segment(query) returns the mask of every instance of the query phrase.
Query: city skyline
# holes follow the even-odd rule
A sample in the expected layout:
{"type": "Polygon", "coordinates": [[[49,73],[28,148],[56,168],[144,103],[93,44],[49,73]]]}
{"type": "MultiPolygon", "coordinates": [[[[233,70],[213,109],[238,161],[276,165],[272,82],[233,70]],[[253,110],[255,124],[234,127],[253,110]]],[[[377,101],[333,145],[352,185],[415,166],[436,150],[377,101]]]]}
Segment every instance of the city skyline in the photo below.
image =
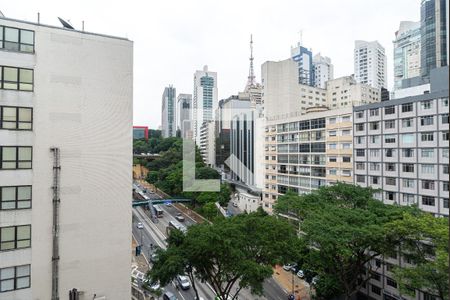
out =
{"type": "Polygon", "coordinates": [[[37,22],[37,12],[41,13],[41,23],[60,27],[57,17],[69,19],[76,29],[81,29],[83,19],[86,31],[123,36],[133,40],[135,48],[134,103],[134,124],[157,128],[161,123],[161,112],[152,108],[160,106],[161,90],[169,84],[175,85],[180,93],[192,93],[192,75],[205,64],[218,73],[218,99],[226,98],[242,90],[248,77],[249,35],[253,33],[256,80],[260,81],[261,65],[266,61],[277,61],[290,57],[290,47],[297,44],[302,29],[303,44],[312,51],[330,57],[334,66],[335,78],[352,74],[354,41],[358,39],[379,41],[386,50],[389,91],[393,86],[393,42],[400,20],[420,21],[420,1],[346,1],[342,3],[327,1],[290,3],[284,2],[274,6],[271,1],[249,2],[222,2],[212,7],[202,5],[203,1],[192,3],[173,1],[149,7],[143,4],[130,7],[108,4],[108,13],[104,9],[106,1],[98,1],[89,4],[90,10],[81,10],[84,1],[73,3],[53,3],[49,1],[35,2],[24,0],[11,3],[5,3],[1,9],[5,17],[37,22]],[[172,18],[165,18],[161,11],[173,11],[172,18]],[[302,15],[299,11],[315,12],[302,15]],[[27,7],[27,12],[21,9],[27,7]]]}

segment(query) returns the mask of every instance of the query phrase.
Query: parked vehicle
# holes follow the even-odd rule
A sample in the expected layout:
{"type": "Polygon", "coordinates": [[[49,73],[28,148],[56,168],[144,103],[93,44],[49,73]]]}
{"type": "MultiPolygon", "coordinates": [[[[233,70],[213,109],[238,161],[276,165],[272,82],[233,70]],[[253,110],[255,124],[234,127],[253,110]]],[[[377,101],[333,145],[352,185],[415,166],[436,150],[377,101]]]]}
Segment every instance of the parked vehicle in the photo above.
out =
{"type": "Polygon", "coordinates": [[[297,273],[297,276],[302,279],[304,278],[304,274],[303,270],[299,270],[297,273]]]}
{"type": "Polygon", "coordinates": [[[136,226],[137,226],[138,229],[143,229],[144,227],[144,226],[142,222],[138,222],[136,226]]]}
{"type": "Polygon", "coordinates": [[[290,271],[291,269],[295,264],[293,263],[287,263],[289,264],[285,264],[283,267],[284,270],[286,271],[290,271]]]}
{"type": "Polygon", "coordinates": [[[311,283],[312,285],[316,285],[320,279],[321,278],[317,275],[313,277],[311,283]]]}
{"type": "Polygon", "coordinates": [[[179,287],[183,290],[188,290],[190,287],[190,282],[188,277],[183,275],[177,275],[176,279],[179,287]]]}

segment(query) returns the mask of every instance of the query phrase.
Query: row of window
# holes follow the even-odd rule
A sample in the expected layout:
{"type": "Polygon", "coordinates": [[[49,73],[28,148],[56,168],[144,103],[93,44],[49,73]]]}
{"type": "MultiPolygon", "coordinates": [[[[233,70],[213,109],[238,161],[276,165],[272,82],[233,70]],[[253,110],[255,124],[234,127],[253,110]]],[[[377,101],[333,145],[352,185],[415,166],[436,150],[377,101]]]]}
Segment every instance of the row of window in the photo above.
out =
{"type": "Polygon", "coordinates": [[[31,265],[23,265],[21,266],[17,266],[4,268],[0,269],[0,293],[5,292],[16,290],[20,289],[29,288],[31,283],[30,277],[31,277],[31,265]]]}
{"type": "Polygon", "coordinates": [[[35,45],[34,36],[34,31],[5,26],[0,26],[0,49],[4,49],[9,51],[13,51],[33,53],[34,51],[34,43],[35,45]]]}
{"type": "Polygon", "coordinates": [[[316,129],[325,128],[325,118],[318,118],[320,119],[315,119],[296,122],[281,124],[277,125],[277,132],[295,131],[299,130],[303,130],[316,129]]]}
{"type": "Polygon", "coordinates": [[[0,89],[12,90],[29,91],[33,91],[34,77],[34,73],[32,69],[21,68],[5,66],[0,66],[0,89]]]}
{"type": "Polygon", "coordinates": [[[11,169],[32,169],[32,146],[0,146],[0,170],[11,169]]]}
{"type": "MultiPolygon", "coordinates": [[[[436,186],[436,182],[432,180],[419,180],[421,183],[421,188],[424,190],[435,190],[436,186]]],[[[385,177],[385,185],[396,186],[398,178],[394,177],[385,177]]],[[[416,180],[410,179],[403,179],[403,187],[407,187],[410,188],[414,187],[415,181],[416,180]]],[[[369,181],[370,184],[380,184],[380,177],[378,176],[370,176],[369,181]]],[[[357,175],[356,178],[356,182],[359,183],[365,183],[366,181],[366,176],[364,175],[357,175]]],[[[442,184],[443,191],[449,191],[449,183],[444,181],[442,184]]]]}
{"type": "MultiPolygon", "coordinates": [[[[434,149],[421,149],[422,151],[422,156],[423,158],[428,157],[430,158],[434,156],[434,149]]],[[[379,149],[368,149],[367,154],[368,153],[370,157],[380,157],[381,151],[383,150],[379,149]]],[[[387,148],[389,149],[384,149],[386,158],[387,157],[395,157],[397,152],[397,149],[387,148]]],[[[414,157],[414,149],[402,149],[403,157],[414,157]]],[[[356,156],[359,157],[363,157],[366,155],[366,151],[367,149],[356,149],[356,156]]],[[[442,152],[444,157],[448,157],[448,149],[442,149],[442,152]]]]}
{"type": "MultiPolygon", "coordinates": [[[[412,103],[406,103],[399,105],[400,111],[403,113],[412,112],[414,109],[414,103],[410,102],[412,103]]],[[[433,109],[433,106],[434,100],[422,100],[424,101],[420,101],[420,108],[423,110],[428,110],[433,109]]],[[[393,106],[388,106],[384,107],[384,114],[387,115],[395,114],[396,110],[396,105],[391,105],[393,106]]],[[[380,108],[375,108],[373,109],[369,109],[368,112],[369,116],[373,117],[375,116],[379,116],[380,112],[380,108]]],[[[448,107],[448,98],[441,98],[443,99],[438,99],[440,100],[443,107],[448,107]]],[[[360,111],[356,112],[356,118],[360,119],[364,117],[364,111],[360,111]]]]}
{"type": "MultiPolygon", "coordinates": [[[[430,126],[435,124],[434,120],[435,120],[434,116],[421,116],[419,118],[420,122],[420,126],[430,126]]],[[[402,118],[401,121],[402,128],[410,128],[414,126],[414,118],[402,118]]],[[[386,130],[391,129],[395,129],[396,127],[397,120],[384,120],[384,129],[386,130]]],[[[369,122],[369,130],[377,130],[381,128],[380,123],[382,121],[375,121],[373,122],[369,122]]],[[[449,124],[449,114],[440,114],[441,124],[449,124]]],[[[356,123],[355,126],[355,130],[358,132],[364,131],[365,127],[365,123],[356,123]]]]}
{"type": "MultiPolygon", "coordinates": [[[[405,133],[403,134],[388,134],[384,135],[384,143],[388,144],[391,143],[396,143],[397,137],[401,138],[401,142],[404,144],[410,144],[415,143],[416,134],[412,133],[405,133]]],[[[420,140],[423,142],[427,142],[434,141],[435,137],[434,132],[424,132],[420,134],[420,140]]],[[[368,138],[369,144],[379,144],[381,135],[369,135],[368,138]]],[[[359,145],[364,145],[367,137],[362,136],[358,137],[355,137],[355,143],[359,145]]],[[[441,132],[443,141],[448,141],[448,131],[441,132]]]]}
{"type": "Polygon", "coordinates": [[[23,248],[27,248],[31,246],[31,225],[22,225],[18,226],[0,227],[0,251],[19,249],[23,248]]]}
{"type": "MultiPolygon", "coordinates": [[[[421,172],[423,174],[434,174],[436,169],[438,168],[438,165],[432,164],[420,164],[421,172]]],[[[415,164],[411,163],[402,163],[401,168],[402,172],[407,173],[413,173],[415,170],[415,164]]],[[[384,163],[385,171],[391,172],[396,171],[397,167],[397,163],[384,163]]],[[[371,171],[380,171],[380,167],[381,163],[369,163],[369,167],[371,171]]],[[[362,162],[356,162],[356,170],[365,170],[367,164],[362,162]]],[[[448,164],[444,164],[442,168],[444,174],[448,174],[448,164]]]]}
{"type": "Polygon", "coordinates": [[[32,108],[22,107],[0,106],[0,129],[23,130],[32,130],[32,116],[33,112],[32,108]]]}

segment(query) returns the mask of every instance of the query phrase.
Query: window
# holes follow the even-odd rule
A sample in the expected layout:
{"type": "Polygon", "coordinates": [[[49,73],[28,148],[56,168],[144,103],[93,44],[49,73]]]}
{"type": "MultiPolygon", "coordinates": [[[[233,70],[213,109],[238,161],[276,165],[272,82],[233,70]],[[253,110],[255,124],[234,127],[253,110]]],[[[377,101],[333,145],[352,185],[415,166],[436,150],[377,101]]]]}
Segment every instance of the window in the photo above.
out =
{"type": "Polygon", "coordinates": [[[443,208],[447,208],[448,210],[449,206],[449,198],[444,198],[442,199],[443,201],[443,208]]]}
{"type": "Polygon", "coordinates": [[[356,131],[364,131],[364,123],[359,123],[357,124],[356,125],[356,131]]]}
{"type": "Polygon", "coordinates": [[[17,249],[31,247],[31,225],[20,225],[22,226],[0,227],[0,251],[17,249]]]}
{"type": "Polygon", "coordinates": [[[347,136],[351,135],[351,130],[342,130],[342,136],[347,136]]]}
{"type": "Polygon", "coordinates": [[[443,189],[442,187],[443,191],[448,192],[449,190],[449,182],[447,181],[446,183],[445,181],[441,184],[443,184],[443,189]]]}
{"type": "Polygon", "coordinates": [[[373,176],[369,177],[371,178],[371,183],[374,184],[379,184],[379,176],[373,176]]]}
{"type": "Polygon", "coordinates": [[[356,179],[358,183],[365,183],[365,176],[363,175],[358,175],[355,177],[357,177],[356,179]]]}
{"type": "Polygon", "coordinates": [[[449,164],[445,164],[442,166],[443,174],[449,174],[449,164]]]}
{"type": "Polygon", "coordinates": [[[370,170],[373,171],[379,171],[380,169],[380,163],[370,163],[370,170]]]}
{"type": "Polygon", "coordinates": [[[403,202],[410,204],[415,202],[414,195],[412,194],[403,194],[403,202]]]}
{"type": "Polygon", "coordinates": [[[369,152],[370,157],[379,157],[380,150],[378,149],[370,149],[369,152]]]}
{"type": "Polygon", "coordinates": [[[33,91],[33,70],[31,69],[18,68],[14,67],[0,66],[0,70],[3,77],[0,77],[0,88],[3,89],[15,90],[26,91],[33,91]]]}
{"type": "Polygon", "coordinates": [[[423,132],[425,133],[421,133],[421,141],[433,141],[434,139],[434,133],[432,132],[423,132]]]}
{"type": "Polygon", "coordinates": [[[404,103],[406,104],[402,104],[402,113],[408,112],[412,112],[413,110],[413,103],[404,103]]]}
{"type": "Polygon", "coordinates": [[[337,157],[333,156],[334,157],[329,157],[329,162],[337,162],[337,157]]]}
{"type": "Polygon", "coordinates": [[[375,144],[377,144],[379,141],[379,136],[377,135],[371,135],[373,136],[369,136],[370,142],[370,143],[375,144]]]}
{"type": "Polygon", "coordinates": [[[357,149],[356,152],[356,156],[360,157],[365,156],[365,149],[357,149]]]}
{"type": "Polygon", "coordinates": [[[379,109],[377,108],[375,109],[370,109],[370,114],[369,112],[370,116],[378,116],[379,114],[379,109]]]}
{"type": "Polygon", "coordinates": [[[385,143],[395,143],[396,141],[396,135],[385,135],[385,143]]]}
{"type": "Polygon", "coordinates": [[[342,122],[350,122],[351,118],[350,116],[343,116],[342,118],[342,122]]]}
{"type": "Polygon", "coordinates": [[[371,291],[376,294],[379,295],[381,295],[381,288],[377,286],[372,284],[371,287],[371,291]]]}
{"type": "Polygon", "coordinates": [[[414,188],[414,180],[412,179],[402,179],[402,186],[405,188],[414,188]]]}
{"type": "Polygon", "coordinates": [[[409,158],[414,157],[414,149],[406,148],[404,149],[402,149],[402,156],[406,158],[409,158]]]}
{"type": "Polygon", "coordinates": [[[365,170],[365,163],[358,162],[357,164],[356,162],[356,169],[359,170],[365,170]]]}
{"type": "Polygon", "coordinates": [[[396,184],[396,178],[394,177],[386,177],[385,179],[386,185],[391,185],[395,186],[396,184]]]}
{"type": "Polygon", "coordinates": [[[430,164],[422,164],[421,167],[421,172],[424,174],[433,174],[434,172],[434,165],[430,164]]]}
{"type": "Polygon", "coordinates": [[[402,127],[404,128],[408,128],[413,126],[413,118],[404,118],[406,119],[402,119],[402,127]]]}
{"type": "Polygon", "coordinates": [[[442,156],[445,158],[449,158],[449,149],[448,148],[446,149],[442,149],[442,156]]]}
{"type": "Polygon", "coordinates": [[[336,131],[329,131],[329,136],[331,137],[336,136],[336,131]]]}
{"type": "Polygon", "coordinates": [[[395,127],[395,120],[388,120],[384,122],[385,125],[385,129],[394,129],[395,127]]]}
{"type": "Polygon", "coordinates": [[[421,109],[425,110],[433,108],[432,107],[432,100],[424,100],[426,101],[421,101],[420,106],[421,104],[421,109]]]}
{"type": "Polygon", "coordinates": [[[406,163],[402,164],[402,171],[405,172],[409,172],[407,173],[414,172],[414,164],[409,164],[406,163]]]}
{"type": "Polygon", "coordinates": [[[342,162],[346,163],[350,163],[351,161],[351,157],[349,156],[343,156],[342,158],[342,162]]]}
{"type": "Polygon", "coordinates": [[[329,175],[337,175],[337,170],[335,169],[330,169],[329,171],[329,175]]]}
{"type": "Polygon", "coordinates": [[[31,207],[31,186],[6,186],[4,187],[0,187],[0,210],[17,209],[23,209],[31,207]]]}
{"type": "Polygon", "coordinates": [[[342,149],[351,149],[351,143],[342,143],[342,149]]]}
{"type": "Polygon", "coordinates": [[[397,288],[397,285],[396,281],[388,277],[386,277],[386,284],[395,288],[397,288]]]}
{"type": "Polygon", "coordinates": [[[448,107],[449,101],[449,99],[447,98],[443,98],[441,99],[442,105],[442,106],[447,107],[448,107]]]}
{"type": "Polygon", "coordinates": [[[433,125],[434,121],[434,117],[432,116],[423,116],[420,118],[420,122],[421,126],[426,126],[433,125]]]}
{"type": "Polygon", "coordinates": [[[448,131],[444,131],[443,133],[442,131],[442,137],[443,141],[448,141],[449,139],[449,133],[448,131]]]}
{"type": "Polygon", "coordinates": [[[0,106],[0,129],[24,130],[32,130],[32,108],[3,106],[0,106]]]}
{"type": "Polygon", "coordinates": [[[386,149],[385,152],[386,157],[392,158],[393,157],[396,155],[396,150],[394,149],[386,149]]]}
{"type": "Polygon", "coordinates": [[[448,113],[446,114],[442,114],[441,116],[441,120],[442,124],[449,124],[449,115],[448,113]]]}
{"type": "Polygon", "coordinates": [[[16,51],[32,53],[34,52],[34,31],[3,26],[0,26],[0,48],[11,51],[16,51]],[[2,33],[4,29],[4,34],[2,33]]]}
{"type": "Polygon", "coordinates": [[[397,200],[395,198],[396,193],[389,191],[387,191],[386,194],[386,200],[393,201],[397,200]]]}
{"type": "Polygon", "coordinates": [[[435,206],[435,198],[430,196],[422,196],[422,204],[428,206],[435,206]]]}
{"type": "Polygon", "coordinates": [[[394,163],[386,163],[385,166],[385,170],[391,172],[396,170],[396,164],[394,163]]]}
{"type": "Polygon", "coordinates": [[[360,111],[356,113],[356,118],[363,118],[364,116],[364,112],[362,111],[360,111]]]}
{"type": "Polygon", "coordinates": [[[32,163],[32,147],[10,146],[0,146],[0,169],[31,169],[32,163]]]}
{"type": "Polygon", "coordinates": [[[434,181],[430,180],[422,180],[422,189],[430,190],[434,190],[435,189],[435,185],[434,181]]]}
{"type": "Polygon", "coordinates": [[[0,293],[19,289],[28,288],[30,287],[30,265],[19,266],[11,267],[0,269],[0,293]]]}
{"type": "Polygon", "coordinates": [[[370,130],[378,130],[379,128],[379,122],[370,122],[370,130]]]}
{"type": "Polygon", "coordinates": [[[414,134],[402,134],[402,142],[403,144],[407,144],[414,143],[414,134]]]}
{"type": "Polygon", "coordinates": [[[424,158],[433,158],[434,156],[434,149],[428,148],[424,148],[426,149],[421,149],[421,157],[424,158]]]}
{"type": "Polygon", "coordinates": [[[329,124],[336,124],[336,118],[329,118],[329,124]]]}
{"type": "Polygon", "coordinates": [[[364,137],[358,136],[360,137],[356,137],[356,143],[359,144],[363,144],[365,141],[365,137],[364,137]]]}
{"type": "Polygon", "coordinates": [[[395,114],[395,106],[388,106],[384,108],[384,111],[385,115],[395,114]]]}

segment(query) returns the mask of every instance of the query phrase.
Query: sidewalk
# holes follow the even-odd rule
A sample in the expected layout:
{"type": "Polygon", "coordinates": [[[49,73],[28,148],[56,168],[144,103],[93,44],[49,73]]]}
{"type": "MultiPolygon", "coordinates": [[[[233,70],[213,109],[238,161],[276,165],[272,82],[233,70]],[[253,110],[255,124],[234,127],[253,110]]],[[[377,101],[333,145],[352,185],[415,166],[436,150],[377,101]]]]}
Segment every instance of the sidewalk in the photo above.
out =
{"type": "Polygon", "coordinates": [[[292,293],[292,279],[294,279],[294,292],[297,300],[310,300],[310,292],[309,285],[304,281],[300,279],[297,275],[290,272],[286,271],[280,266],[275,266],[273,277],[280,286],[286,291],[290,294],[292,293]]]}

